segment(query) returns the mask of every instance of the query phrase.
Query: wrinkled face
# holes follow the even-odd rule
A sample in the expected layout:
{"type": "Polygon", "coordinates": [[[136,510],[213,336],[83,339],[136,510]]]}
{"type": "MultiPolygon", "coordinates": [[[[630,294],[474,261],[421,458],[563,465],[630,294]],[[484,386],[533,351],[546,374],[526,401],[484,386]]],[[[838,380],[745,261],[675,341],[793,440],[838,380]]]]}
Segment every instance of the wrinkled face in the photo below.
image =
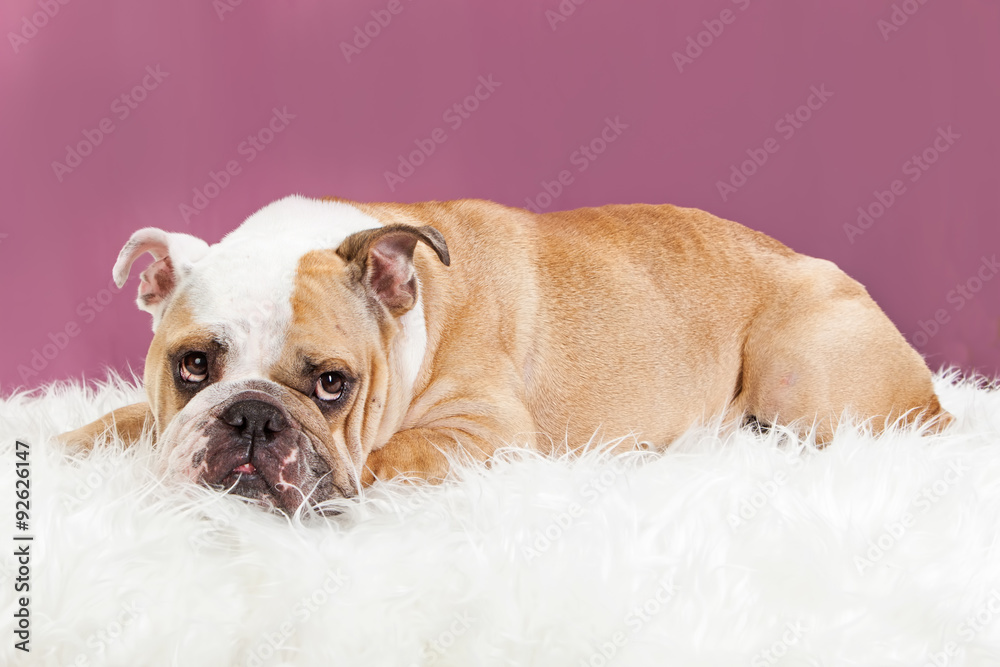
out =
{"type": "Polygon", "coordinates": [[[216,246],[198,246],[185,235],[167,235],[160,249],[148,230],[139,230],[122,252],[122,258],[152,252],[156,261],[143,273],[139,305],[153,313],[155,334],[146,360],[145,385],[158,428],[157,447],[165,469],[172,475],[228,491],[292,514],[304,501],[314,506],[332,498],[353,496],[359,488],[360,471],[370,450],[386,441],[403,421],[427,340],[412,253],[423,232],[380,227],[379,222],[346,204],[289,197],[261,210],[216,246]]]}
{"type": "MultiPolygon", "coordinates": [[[[377,319],[366,310],[364,295],[345,279],[345,262],[331,250],[306,253],[296,271],[290,295],[278,301],[261,284],[255,291],[265,298],[257,300],[247,293],[239,316],[212,317],[225,310],[221,301],[232,301],[232,285],[215,287],[209,275],[193,273],[184,290],[165,311],[149,353],[145,377],[169,470],[189,478],[293,511],[307,498],[314,502],[353,494],[366,453],[364,443],[374,437],[388,385],[387,352],[390,341],[384,340],[377,319]]],[[[245,268],[253,273],[255,261],[245,268]]]]}

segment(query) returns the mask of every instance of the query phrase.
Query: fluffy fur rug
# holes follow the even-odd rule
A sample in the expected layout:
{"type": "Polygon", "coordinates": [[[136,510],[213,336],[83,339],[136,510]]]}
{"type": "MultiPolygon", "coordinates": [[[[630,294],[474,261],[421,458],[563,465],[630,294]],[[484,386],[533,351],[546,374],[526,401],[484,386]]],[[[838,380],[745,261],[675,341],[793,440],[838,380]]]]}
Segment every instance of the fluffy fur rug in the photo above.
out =
{"type": "Polygon", "coordinates": [[[454,481],[435,488],[382,484],[332,518],[289,521],[209,490],[165,486],[150,472],[148,447],[102,450],[87,458],[70,458],[49,438],[140,397],[141,391],[119,379],[91,391],[65,384],[0,403],[0,510],[7,541],[0,564],[2,614],[7,628],[17,609],[14,512],[15,438],[30,444],[31,497],[30,654],[15,650],[9,630],[0,650],[0,665],[104,665],[269,665],[434,666],[773,665],[998,665],[1000,652],[1000,392],[942,375],[938,380],[943,402],[959,419],[947,434],[931,437],[899,431],[876,438],[844,428],[831,446],[819,452],[771,435],[698,429],[661,455],[645,453],[609,458],[596,453],[562,461],[515,453],[490,469],[462,468],[454,481]]]}

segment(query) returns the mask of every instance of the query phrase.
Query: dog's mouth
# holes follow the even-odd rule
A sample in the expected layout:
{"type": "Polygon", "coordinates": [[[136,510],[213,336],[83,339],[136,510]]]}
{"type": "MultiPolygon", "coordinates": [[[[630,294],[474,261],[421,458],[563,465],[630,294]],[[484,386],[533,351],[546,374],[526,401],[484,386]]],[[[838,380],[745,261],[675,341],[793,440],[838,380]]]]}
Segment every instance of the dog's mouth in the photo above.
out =
{"type": "Polygon", "coordinates": [[[208,446],[201,480],[210,487],[236,495],[291,515],[305,502],[314,507],[324,501],[344,495],[333,482],[330,467],[303,441],[306,437],[301,433],[295,442],[272,443],[265,447],[228,442],[208,446]]]}
{"type": "Polygon", "coordinates": [[[220,480],[212,485],[218,487],[223,487],[228,488],[239,484],[243,484],[259,482],[269,487],[271,487],[261,470],[260,472],[252,462],[248,461],[235,466],[220,480]]]}
{"type": "Polygon", "coordinates": [[[256,469],[254,465],[248,462],[239,466],[235,468],[233,472],[243,474],[249,475],[253,475],[256,473],[256,469]]]}
{"type": "Polygon", "coordinates": [[[270,494],[277,489],[270,484],[251,462],[247,462],[233,468],[219,483],[211,486],[234,493],[241,496],[255,499],[270,494]]]}

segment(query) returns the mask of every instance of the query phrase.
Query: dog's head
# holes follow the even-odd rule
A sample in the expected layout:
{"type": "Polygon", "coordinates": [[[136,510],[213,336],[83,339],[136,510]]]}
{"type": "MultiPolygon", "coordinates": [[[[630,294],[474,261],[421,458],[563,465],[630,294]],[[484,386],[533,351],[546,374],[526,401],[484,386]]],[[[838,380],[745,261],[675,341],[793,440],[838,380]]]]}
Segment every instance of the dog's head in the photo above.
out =
{"type": "Polygon", "coordinates": [[[137,230],[123,248],[113,270],[116,283],[123,286],[136,259],[148,251],[155,260],[142,274],[137,305],[152,314],[154,337],[146,359],[144,382],[156,423],[158,448],[167,471],[292,512],[306,500],[312,505],[357,492],[362,467],[371,449],[385,442],[400,426],[424,357],[426,335],[417,266],[450,261],[445,240],[433,227],[404,224],[384,225],[354,205],[289,196],[262,209],[212,247],[196,237],[149,228],[137,230]]]}

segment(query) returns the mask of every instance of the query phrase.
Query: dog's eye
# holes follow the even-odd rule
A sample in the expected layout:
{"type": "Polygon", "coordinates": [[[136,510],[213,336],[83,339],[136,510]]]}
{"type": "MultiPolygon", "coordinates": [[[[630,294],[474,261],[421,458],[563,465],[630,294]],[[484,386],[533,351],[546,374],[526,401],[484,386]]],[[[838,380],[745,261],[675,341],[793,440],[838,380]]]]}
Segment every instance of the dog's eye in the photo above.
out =
{"type": "Polygon", "coordinates": [[[179,372],[182,379],[187,382],[194,383],[200,383],[207,379],[208,373],[208,363],[207,354],[200,352],[190,352],[182,358],[179,367],[179,372]]]}
{"type": "Polygon", "coordinates": [[[315,386],[314,396],[318,399],[324,401],[336,401],[343,395],[346,382],[343,374],[339,372],[328,372],[321,375],[318,379],[315,386]]]}

